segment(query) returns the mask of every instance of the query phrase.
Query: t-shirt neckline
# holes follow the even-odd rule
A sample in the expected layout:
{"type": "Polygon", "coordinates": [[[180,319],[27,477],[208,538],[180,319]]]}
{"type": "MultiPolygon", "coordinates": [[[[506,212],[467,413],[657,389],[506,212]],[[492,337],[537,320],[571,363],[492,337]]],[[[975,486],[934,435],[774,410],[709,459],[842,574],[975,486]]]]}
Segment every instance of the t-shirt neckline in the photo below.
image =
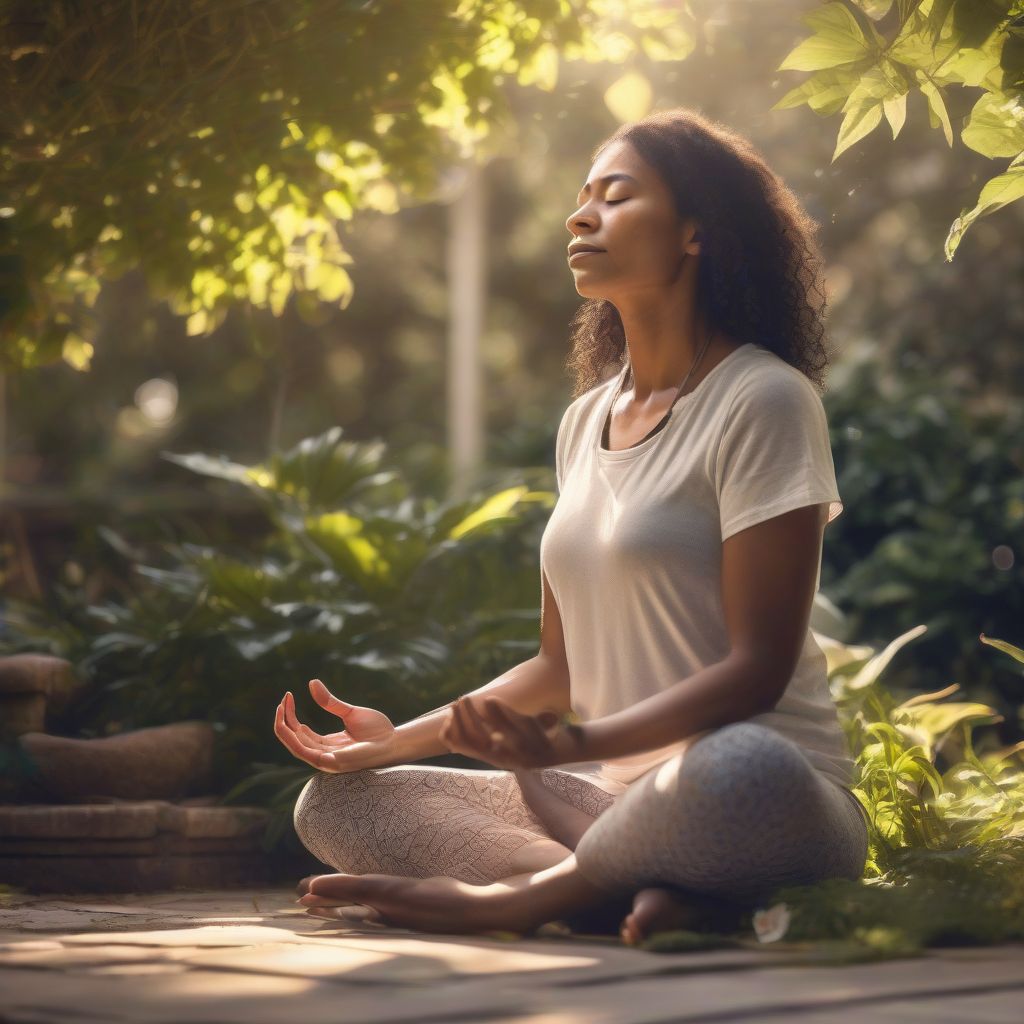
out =
{"type": "Polygon", "coordinates": [[[673,421],[672,413],[682,404],[695,397],[710,379],[714,377],[722,367],[738,354],[751,346],[754,342],[746,342],[734,349],[712,368],[706,376],[702,378],[691,392],[678,397],[667,413],[667,422],[653,433],[635,445],[620,450],[610,450],[603,448],[602,443],[604,428],[628,368],[628,363],[624,365],[614,381],[610,391],[610,396],[602,404],[601,414],[598,419],[596,447],[599,458],[608,461],[620,461],[637,456],[653,447],[661,436],[669,430],[673,421]]]}

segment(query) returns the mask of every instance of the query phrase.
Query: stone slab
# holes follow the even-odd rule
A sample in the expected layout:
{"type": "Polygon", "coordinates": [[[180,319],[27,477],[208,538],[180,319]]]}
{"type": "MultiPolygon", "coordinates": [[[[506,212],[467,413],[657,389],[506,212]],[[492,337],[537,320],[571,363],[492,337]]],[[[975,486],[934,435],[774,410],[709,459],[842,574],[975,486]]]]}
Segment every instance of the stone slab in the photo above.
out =
{"type": "Polygon", "coordinates": [[[930,1002],[940,1013],[948,998],[978,997],[1000,990],[1005,1005],[1019,1008],[1024,1002],[1024,956],[1019,951],[1015,960],[957,965],[938,956],[835,967],[777,967],[770,969],[721,972],[687,973],[684,977],[648,976],[606,984],[596,976],[592,984],[569,987],[548,986],[523,993],[530,1012],[574,1014],[591,1024],[656,1024],[722,1021],[806,1021],[811,1013],[846,1014],[835,1018],[851,1024],[868,1018],[889,1022],[887,1008],[891,1002],[930,1002]]]}
{"type": "Polygon", "coordinates": [[[270,864],[260,851],[240,854],[199,854],[136,856],[38,857],[0,857],[0,876],[32,892],[45,893],[73,888],[84,893],[112,893],[166,889],[178,886],[201,886],[213,888],[228,888],[238,885],[247,886],[267,881],[270,875],[270,864]]]}
{"type": "Polygon", "coordinates": [[[125,801],[113,803],[38,805],[0,805],[0,840],[50,839],[64,841],[72,839],[137,839],[154,837],[159,832],[171,832],[191,838],[219,839],[258,835],[268,819],[268,813],[262,808],[238,806],[187,806],[165,801],[125,801]]]}
{"type": "Polygon", "coordinates": [[[292,889],[255,888],[236,892],[129,894],[101,900],[70,896],[18,901],[0,912],[0,974],[6,1024],[62,1020],[118,1022],[292,1024],[299,1015],[305,1024],[342,1020],[373,1024],[453,1024],[457,1021],[527,1021],[533,1024],[663,1024],[693,1021],[786,1021],[859,1024],[867,1017],[890,1024],[955,1021],[959,1024],[1019,1024],[1024,1003],[1024,943],[931,950],[921,957],[848,965],[806,965],[810,950],[777,943],[692,953],[656,954],[621,946],[616,939],[532,938],[507,942],[480,936],[441,936],[381,926],[350,927],[310,917],[295,905],[292,889]],[[61,930],[30,931],[47,922],[61,930]]]}
{"type": "Polygon", "coordinates": [[[11,994],[5,1006],[5,1024],[33,1024],[72,1019],[83,1024],[168,1024],[169,1020],[179,1024],[295,1024],[335,1024],[339,1021],[452,1024],[468,1020],[520,1020],[520,996],[496,992],[488,981],[480,980],[422,986],[411,999],[407,988],[351,986],[347,989],[310,979],[194,969],[175,973],[101,975],[94,972],[55,973],[18,969],[4,972],[5,989],[11,994]]]}

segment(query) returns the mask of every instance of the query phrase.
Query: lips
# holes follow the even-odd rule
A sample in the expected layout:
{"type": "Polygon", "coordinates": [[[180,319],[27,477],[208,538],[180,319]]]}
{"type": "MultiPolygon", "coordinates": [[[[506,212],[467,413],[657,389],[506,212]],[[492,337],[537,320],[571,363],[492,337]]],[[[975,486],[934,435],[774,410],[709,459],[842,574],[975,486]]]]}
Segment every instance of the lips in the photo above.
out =
{"type": "Polygon", "coordinates": [[[601,249],[588,243],[577,243],[579,242],[571,244],[568,248],[569,258],[581,252],[604,252],[601,249]]]}
{"type": "Polygon", "coordinates": [[[576,261],[583,258],[600,254],[604,254],[604,250],[600,250],[595,248],[590,248],[581,247],[570,250],[568,261],[571,265],[576,261]]]}

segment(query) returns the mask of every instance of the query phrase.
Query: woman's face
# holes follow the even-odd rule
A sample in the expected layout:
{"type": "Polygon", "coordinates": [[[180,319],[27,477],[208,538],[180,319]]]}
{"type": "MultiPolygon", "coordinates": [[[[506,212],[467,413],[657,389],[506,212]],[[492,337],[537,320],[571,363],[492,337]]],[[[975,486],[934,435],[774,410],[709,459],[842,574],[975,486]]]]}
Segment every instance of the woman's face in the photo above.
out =
{"type": "Polygon", "coordinates": [[[670,189],[629,143],[620,140],[609,145],[598,157],[577,200],[582,205],[565,221],[570,234],[569,264],[579,295],[616,301],[635,295],[657,293],[676,284],[687,255],[699,254],[700,242],[690,241],[697,226],[694,221],[680,219],[670,189]],[[603,250],[573,257],[571,247],[583,242],[603,250]],[[623,176],[606,180],[609,175],[623,176]]]}

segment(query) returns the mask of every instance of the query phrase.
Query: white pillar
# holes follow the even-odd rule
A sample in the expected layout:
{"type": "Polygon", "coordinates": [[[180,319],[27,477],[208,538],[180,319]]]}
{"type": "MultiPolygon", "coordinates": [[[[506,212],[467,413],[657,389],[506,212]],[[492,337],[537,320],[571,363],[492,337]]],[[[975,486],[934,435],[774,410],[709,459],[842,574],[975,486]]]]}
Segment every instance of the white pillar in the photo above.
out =
{"type": "Polygon", "coordinates": [[[482,169],[467,161],[463,186],[449,206],[449,228],[446,260],[449,304],[447,387],[447,439],[452,481],[449,496],[454,499],[462,498],[468,491],[485,455],[485,427],[482,404],[482,364],[480,349],[484,313],[487,269],[486,258],[485,192],[482,169]]]}

